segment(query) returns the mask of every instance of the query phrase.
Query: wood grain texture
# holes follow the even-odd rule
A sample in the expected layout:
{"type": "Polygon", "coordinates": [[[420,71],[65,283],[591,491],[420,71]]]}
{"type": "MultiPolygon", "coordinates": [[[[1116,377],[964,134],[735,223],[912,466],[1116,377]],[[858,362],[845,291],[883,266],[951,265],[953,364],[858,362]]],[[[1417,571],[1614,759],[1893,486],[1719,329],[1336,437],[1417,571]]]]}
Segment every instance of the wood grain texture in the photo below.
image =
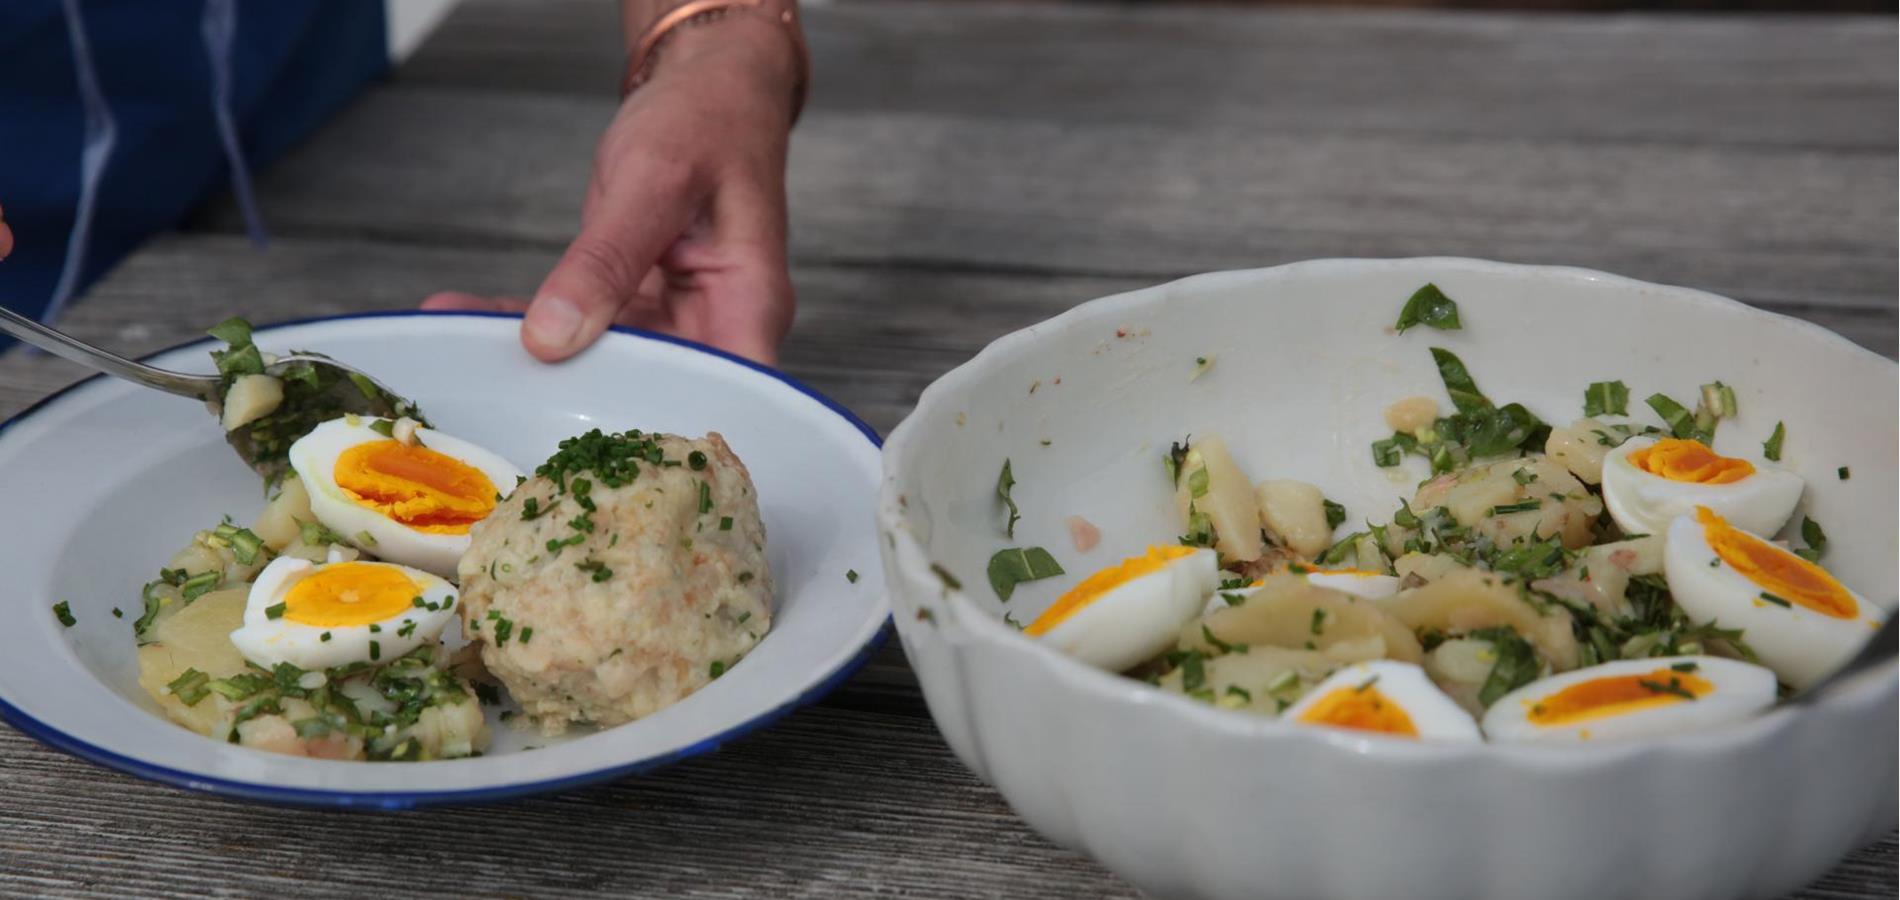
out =
{"type": "MultiPolygon", "coordinates": [[[[888,431],[929,382],[994,338],[1090,298],[1195,271],[1332,255],[1465,254],[1527,262],[1578,264],[1717,291],[1826,325],[1890,357],[1896,352],[1895,56],[1892,19],[1611,17],[919,3],[844,4],[809,11],[819,90],[795,139],[791,173],[798,322],[783,352],[787,370],[888,431]]],[[[272,809],[184,794],[85,765],[0,727],[0,894],[96,897],[313,895],[566,896],[597,894],[712,896],[1124,897],[1135,892],[1091,861],[1038,839],[942,745],[895,640],[842,689],[771,729],[652,776],[510,805],[384,816],[272,809]]],[[[610,113],[619,64],[611,4],[592,0],[470,0],[414,60],[260,180],[260,201],[279,240],[261,253],[240,240],[228,203],[212,203],[187,232],[153,241],[71,310],[64,325],[83,338],[134,354],[171,346],[235,311],[262,322],[407,305],[440,288],[519,294],[532,290],[573,231],[593,143],[610,113]]],[[[1896,849],[1891,835],[1806,889],[1802,898],[1894,896],[1896,849]]],[[[0,357],[0,417],[12,413],[82,374],[62,361],[19,351],[0,357]]]]}

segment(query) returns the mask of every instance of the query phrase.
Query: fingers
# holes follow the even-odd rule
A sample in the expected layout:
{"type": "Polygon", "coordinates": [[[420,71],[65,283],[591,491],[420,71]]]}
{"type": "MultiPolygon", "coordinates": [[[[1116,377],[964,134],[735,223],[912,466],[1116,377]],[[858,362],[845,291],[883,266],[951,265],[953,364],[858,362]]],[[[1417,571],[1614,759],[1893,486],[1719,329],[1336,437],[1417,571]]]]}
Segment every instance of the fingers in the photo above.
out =
{"type": "Polygon", "coordinates": [[[741,179],[727,181],[714,202],[712,233],[706,244],[680,248],[681,262],[695,269],[701,293],[690,316],[681,315],[690,331],[687,336],[762,363],[776,365],[779,345],[793,322],[794,296],[786,264],[784,196],[777,179],[741,179]],[[697,267],[698,260],[688,258],[703,255],[711,258],[697,267]]]}
{"type": "Polygon", "coordinates": [[[487,297],[456,291],[446,291],[433,294],[423,300],[420,309],[431,310],[483,311],[518,313],[525,311],[529,305],[526,300],[516,297],[487,297]]]}
{"type": "Polygon", "coordinates": [[[12,251],[14,243],[13,234],[4,220],[4,210],[0,208],[0,259],[5,259],[12,251]]]}
{"type": "Polygon", "coordinates": [[[589,201],[580,232],[539,289],[524,318],[523,343],[532,354],[546,362],[564,359],[592,343],[615,319],[624,305],[633,300],[656,262],[689,223],[699,200],[690,168],[651,155],[627,159],[597,159],[597,180],[604,185],[600,195],[589,201]],[[602,177],[600,169],[612,166],[611,180],[602,177]]]}

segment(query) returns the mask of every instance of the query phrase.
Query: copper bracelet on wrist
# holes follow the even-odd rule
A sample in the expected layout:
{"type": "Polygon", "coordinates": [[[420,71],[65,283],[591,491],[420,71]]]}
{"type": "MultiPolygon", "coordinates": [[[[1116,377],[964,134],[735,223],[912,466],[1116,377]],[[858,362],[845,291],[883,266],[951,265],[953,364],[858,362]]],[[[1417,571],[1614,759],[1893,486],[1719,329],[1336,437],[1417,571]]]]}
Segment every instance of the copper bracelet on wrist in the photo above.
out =
{"type": "Polygon", "coordinates": [[[621,97],[625,97],[651,77],[658,50],[667,37],[679,27],[715,22],[731,14],[757,15],[778,24],[793,46],[796,69],[792,90],[791,121],[795,123],[802,111],[808,91],[810,70],[809,53],[798,22],[794,0],[688,0],[669,11],[646,29],[631,53],[621,87],[621,97]]]}

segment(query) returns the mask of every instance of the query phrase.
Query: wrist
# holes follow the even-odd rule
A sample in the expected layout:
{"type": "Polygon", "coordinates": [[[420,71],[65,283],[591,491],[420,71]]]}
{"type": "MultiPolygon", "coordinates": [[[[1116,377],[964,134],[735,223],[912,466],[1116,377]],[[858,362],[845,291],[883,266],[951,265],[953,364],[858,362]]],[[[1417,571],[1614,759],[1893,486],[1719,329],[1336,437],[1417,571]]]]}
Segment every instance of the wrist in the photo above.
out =
{"type": "Polygon", "coordinates": [[[630,43],[628,65],[622,85],[623,96],[649,81],[709,77],[733,79],[781,94],[793,120],[802,106],[809,76],[809,61],[793,0],[667,0],[664,9],[635,35],[632,30],[633,3],[628,4],[630,43]]]}

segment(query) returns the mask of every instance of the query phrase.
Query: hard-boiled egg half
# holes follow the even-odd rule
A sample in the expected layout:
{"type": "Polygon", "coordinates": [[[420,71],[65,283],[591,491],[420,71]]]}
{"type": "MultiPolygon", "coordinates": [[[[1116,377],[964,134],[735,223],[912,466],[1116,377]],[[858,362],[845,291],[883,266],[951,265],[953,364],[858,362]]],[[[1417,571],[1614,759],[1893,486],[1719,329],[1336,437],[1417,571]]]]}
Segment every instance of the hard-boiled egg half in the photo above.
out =
{"type": "Polygon", "coordinates": [[[1420,667],[1407,663],[1381,660],[1352,664],[1334,672],[1284,712],[1283,718],[1296,723],[1375,733],[1400,738],[1473,742],[1481,740],[1480,729],[1469,714],[1433,684],[1420,667]]]}
{"type": "Polygon", "coordinates": [[[1644,438],[1633,438],[1608,453],[1604,459],[1601,484],[1605,506],[1618,525],[1628,534],[1662,534],[1674,518],[1691,513],[1697,506],[1707,506],[1748,531],[1771,535],[1782,527],[1799,501],[1803,490],[1803,479],[1787,470],[1739,458],[1722,456],[1698,441],[1673,438],[1644,438]]]}
{"type": "Polygon", "coordinates": [[[374,556],[449,577],[469,545],[469,528],[494,510],[501,490],[512,490],[521,472],[501,457],[469,442],[426,428],[390,428],[386,420],[347,416],[322,423],[292,445],[288,458],[309,492],[312,511],[323,525],[374,556]]]}
{"type": "Polygon", "coordinates": [[[1185,623],[1199,614],[1206,596],[1220,584],[1216,556],[1212,549],[1156,544],[1143,554],[1096,572],[1068,591],[1023,630],[1076,658],[1103,669],[1121,672],[1171,647],[1185,623]]]}
{"type": "Polygon", "coordinates": [[[1802,689],[1829,674],[1868,641],[1887,616],[1884,610],[1868,603],[1818,565],[1732,525],[1705,506],[1677,519],[1669,526],[1664,557],[1664,574],[1678,605],[1695,621],[1712,621],[1720,627],[1743,630],[1742,640],[1787,684],[1802,689]]]}
{"type": "Polygon", "coordinates": [[[1698,656],[1617,660],[1537,680],[1501,697],[1488,708],[1483,719],[1483,732],[1493,741],[1579,741],[1623,738],[1689,731],[1747,719],[1772,705],[1776,698],[1776,676],[1766,668],[1723,658],[1698,656]]]}
{"type": "Polygon", "coordinates": [[[293,557],[279,557],[263,569],[250,587],[242,626],[231,634],[230,640],[247,660],[267,668],[286,661],[304,669],[321,669],[357,662],[389,661],[438,636],[455,615],[456,589],[441,577],[401,565],[363,561],[347,561],[319,564],[293,557]]]}

